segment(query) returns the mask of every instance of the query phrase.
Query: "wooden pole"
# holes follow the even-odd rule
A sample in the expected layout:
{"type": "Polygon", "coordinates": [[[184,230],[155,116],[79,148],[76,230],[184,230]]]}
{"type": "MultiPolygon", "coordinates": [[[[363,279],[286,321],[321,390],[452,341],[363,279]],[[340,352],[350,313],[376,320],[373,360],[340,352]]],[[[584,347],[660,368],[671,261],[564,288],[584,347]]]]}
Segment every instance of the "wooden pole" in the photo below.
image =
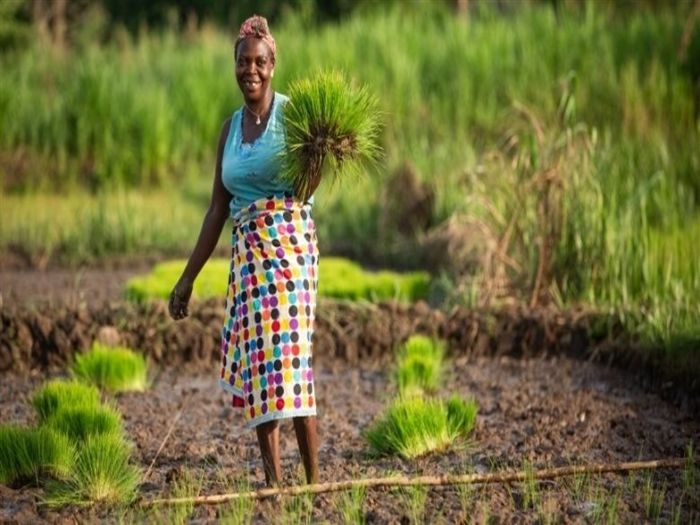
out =
{"type": "Polygon", "coordinates": [[[462,484],[482,484],[515,482],[527,479],[549,479],[580,474],[595,474],[667,468],[681,468],[688,463],[687,457],[646,461],[572,466],[544,469],[529,473],[523,471],[476,474],[408,477],[403,476],[342,481],[310,485],[275,488],[267,488],[255,491],[204,496],[148,500],[140,502],[139,506],[148,507],[157,505],[192,504],[220,504],[239,498],[248,498],[259,499],[279,495],[314,494],[347,490],[357,487],[416,486],[444,486],[462,484]]]}

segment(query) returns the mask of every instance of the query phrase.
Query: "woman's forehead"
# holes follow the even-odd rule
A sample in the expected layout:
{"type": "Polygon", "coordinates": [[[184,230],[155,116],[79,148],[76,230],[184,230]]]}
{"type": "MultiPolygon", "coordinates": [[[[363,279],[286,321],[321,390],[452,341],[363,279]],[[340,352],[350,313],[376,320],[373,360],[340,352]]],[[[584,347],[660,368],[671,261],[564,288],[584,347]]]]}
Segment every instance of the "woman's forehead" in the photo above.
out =
{"type": "Polygon", "coordinates": [[[238,47],[238,56],[254,57],[265,56],[271,56],[272,54],[271,50],[267,43],[263,39],[251,36],[241,41],[238,47]]]}

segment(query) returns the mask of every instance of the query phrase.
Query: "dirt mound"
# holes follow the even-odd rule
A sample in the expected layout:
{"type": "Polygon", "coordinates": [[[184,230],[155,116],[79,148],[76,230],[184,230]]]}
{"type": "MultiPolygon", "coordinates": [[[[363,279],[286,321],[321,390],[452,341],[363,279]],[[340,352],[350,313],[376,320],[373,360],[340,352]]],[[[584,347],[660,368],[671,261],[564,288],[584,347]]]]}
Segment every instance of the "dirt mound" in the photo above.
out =
{"type": "MultiPolygon", "coordinates": [[[[510,307],[499,310],[478,310],[459,308],[449,312],[433,309],[421,302],[409,305],[390,303],[377,304],[322,300],[317,311],[317,324],[314,336],[316,359],[348,364],[369,360],[379,363],[390,362],[397,345],[416,332],[446,338],[453,354],[467,357],[482,356],[530,357],[559,354],[612,364],[637,372],[642,382],[650,387],[665,390],[667,394],[686,404],[699,396],[700,386],[693,368],[671,360],[658,350],[640,348],[615,320],[594,312],[580,310],[562,311],[551,308],[510,307]]],[[[132,304],[123,302],[73,306],[45,304],[35,308],[5,306],[0,311],[0,371],[22,372],[65,365],[74,353],[84,351],[97,339],[113,344],[118,342],[143,351],[156,363],[186,363],[207,366],[219,359],[219,337],[223,316],[223,305],[220,299],[193,303],[188,320],[176,323],[168,317],[165,303],[132,304]]]]}

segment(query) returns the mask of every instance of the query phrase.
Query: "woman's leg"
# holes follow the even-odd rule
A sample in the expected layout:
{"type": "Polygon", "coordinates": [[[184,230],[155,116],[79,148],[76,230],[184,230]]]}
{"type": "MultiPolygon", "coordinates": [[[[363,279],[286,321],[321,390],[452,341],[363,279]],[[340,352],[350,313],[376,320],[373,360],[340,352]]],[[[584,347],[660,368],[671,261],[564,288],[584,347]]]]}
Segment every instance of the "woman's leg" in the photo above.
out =
{"type": "Polygon", "coordinates": [[[272,421],[255,426],[261,453],[267,486],[275,486],[279,485],[282,477],[281,468],[279,446],[279,426],[278,421],[272,421]]]}
{"type": "Polygon", "coordinates": [[[317,454],[318,444],[316,416],[293,417],[295,431],[299,448],[304,466],[306,475],[306,479],[309,484],[318,482],[318,459],[317,454]]]}

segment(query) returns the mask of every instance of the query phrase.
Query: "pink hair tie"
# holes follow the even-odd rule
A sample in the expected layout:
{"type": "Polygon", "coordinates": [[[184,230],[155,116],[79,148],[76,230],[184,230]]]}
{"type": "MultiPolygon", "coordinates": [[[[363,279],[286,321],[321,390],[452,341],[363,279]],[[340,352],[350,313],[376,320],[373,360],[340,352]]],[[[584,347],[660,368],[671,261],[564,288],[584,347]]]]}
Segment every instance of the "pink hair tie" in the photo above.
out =
{"type": "Polygon", "coordinates": [[[267,20],[263,16],[254,15],[244,21],[240,28],[238,36],[235,45],[235,49],[237,50],[239,44],[246,38],[251,37],[260,38],[270,47],[273,57],[276,55],[276,43],[269,31],[267,20]]]}

